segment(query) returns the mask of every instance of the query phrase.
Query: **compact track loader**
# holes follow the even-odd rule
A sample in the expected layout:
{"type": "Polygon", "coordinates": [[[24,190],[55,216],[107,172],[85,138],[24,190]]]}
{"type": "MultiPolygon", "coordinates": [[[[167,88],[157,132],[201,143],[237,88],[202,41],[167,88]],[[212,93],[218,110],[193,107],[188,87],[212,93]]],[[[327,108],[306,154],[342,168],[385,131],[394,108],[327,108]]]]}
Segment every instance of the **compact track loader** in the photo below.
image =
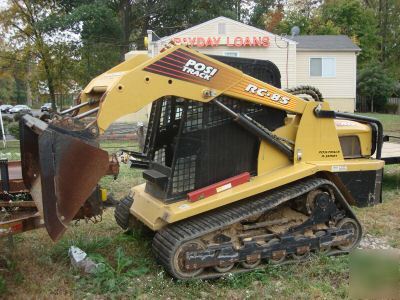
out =
{"type": "Polygon", "coordinates": [[[30,116],[24,116],[21,135],[22,168],[24,181],[41,213],[50,236],[56,241],[94,190],[100,178],[116,169],[116,162],[98,147],[97,138],[119,117],[152,105],[143,152],[124,151],[124,156],[133,168],[142,168],[146,183],[133,187],[129,196],[122,200],[115,211],[117,221],[125,230],[139,221],[154,231],[153,246],[154,254],[172,276],[180,279],[220,277],[229,272],[242,272],[270,265],[306,259],[311,252],[321,251],[331,255],[349,252],[356,247],[362,237],[362,228],[350,206],[369,206],[381,202],[381,184],[384,162],[380,159],[382,144],[382,126],[376,119],[332,111],[316,88],[302,87],[285,91],[247,75],[239,70],[184,46],[171,46],[154,58],[139,54],[92,80],[77,99],[79,104],[46,123],[30,116]],[[97,115],[89,125],[79,120],[90,115],[97,115]],[[300,98],[299,94],[307,94],[309,99],[300,98]]]}

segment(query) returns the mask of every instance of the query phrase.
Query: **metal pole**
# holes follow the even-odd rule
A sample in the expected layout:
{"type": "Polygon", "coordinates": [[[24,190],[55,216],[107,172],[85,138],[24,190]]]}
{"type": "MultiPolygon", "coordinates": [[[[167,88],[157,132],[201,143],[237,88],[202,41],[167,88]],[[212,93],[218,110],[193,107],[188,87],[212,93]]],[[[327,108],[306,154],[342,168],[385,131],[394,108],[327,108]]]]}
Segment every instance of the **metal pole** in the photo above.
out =
{"type": "Polygon", "coordinates": [[[4,126],[2,117],[2,113],[0,109],[0,123],[2,135],[3,144],[3,148],[6,148],[6,136],[4,128],[4,126]]]}
{"type": "Polygon", "coordinates": [[[90,104],[89,100],[88,102],[81,103],[77,105],[65,110],[60,112],[60,115],[64,115],[68,113],[72,112],[82,107],[86,106],[90,104]]]}
{"type": "Polygon", "coordinates": [[[99,107],[97,107],[93,109],[80,114],[74,117],[76,119],[81,119],[85,117],[93,114],[99,111],[99,107]]]}

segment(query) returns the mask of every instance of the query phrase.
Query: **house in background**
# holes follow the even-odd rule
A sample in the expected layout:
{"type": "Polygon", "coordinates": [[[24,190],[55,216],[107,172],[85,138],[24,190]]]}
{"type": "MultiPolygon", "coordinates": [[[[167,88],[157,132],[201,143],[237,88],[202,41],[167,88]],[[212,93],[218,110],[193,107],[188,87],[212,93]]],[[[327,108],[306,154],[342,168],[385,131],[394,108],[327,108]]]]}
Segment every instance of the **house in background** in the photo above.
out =
{"type": "MultiPolygon", "coordinates": [[[[283,37],[225,17],[218,17],[169,36],[160,38],[152,31],[148,30],[148,52],[150,56],[157,55],[164,46],[171,41],[188,44],[198,51],[207,54],[266,60],[273,62],[280,70],[282,88],[289,88],[300,85],[309,85],[317,87],[322,93],[326,101],[330,103],[332,109],[345,112],[355,112],[357,55],[362,50],[353,43],[349,37],[341,35],[311,35],[288,37],[283,37]]],[[[126,59],[138,52],[133,51],[126,54],[126,59]]],[[[148,114],[148,109],[144,111],[148,114]]]]}
{"type": "Polygon", "coordinates": [[[354,112],[355,108],[356,90],[357,62],[357,55],[361,50],[358,46],[353,43],[349,37],[342,35],[305,35],[303,36],[296,36],[291,39],[297,42],[296,49],[296,76],[297,84],[305,84],[317,87],[322,93],[325,99],[330,103],[332,108],[339,111],[348,112],[354,112]]]}

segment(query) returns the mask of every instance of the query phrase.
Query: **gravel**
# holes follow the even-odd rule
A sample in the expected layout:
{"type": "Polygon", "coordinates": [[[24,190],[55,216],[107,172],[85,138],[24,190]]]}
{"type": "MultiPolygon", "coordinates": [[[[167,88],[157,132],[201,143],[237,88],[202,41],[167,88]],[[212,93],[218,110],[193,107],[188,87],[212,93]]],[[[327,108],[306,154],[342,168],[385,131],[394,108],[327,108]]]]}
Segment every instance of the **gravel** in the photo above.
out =
{"type": "Polygon", "coordinates": [[[377,237],[373,236],[370,234],[365,234],[360,243],[358,247],[358,249],[363,249],[382,250],[390,250],[395,249],[388,243],[387,239],[386,239],[382,237],[377,237]]]}

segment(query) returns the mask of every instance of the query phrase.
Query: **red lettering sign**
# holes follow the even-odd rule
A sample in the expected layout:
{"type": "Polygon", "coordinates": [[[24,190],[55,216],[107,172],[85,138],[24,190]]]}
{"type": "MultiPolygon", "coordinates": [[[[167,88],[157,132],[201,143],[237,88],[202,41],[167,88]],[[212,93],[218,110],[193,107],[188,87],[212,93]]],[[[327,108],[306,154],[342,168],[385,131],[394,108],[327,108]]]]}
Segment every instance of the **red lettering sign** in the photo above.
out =
{"type": "Polygon", "coordinates": [[[228,47],[264,47],[266,48],[270,46],[270,40],[268,36],[255,36],[251,37],[247,36],[240,36],[226,37],[226,43],[223,42],[220,37],[211,36],[207,37],[203,37],[199,36],[200,37],[183,37],[185,38],[175,37],[173,39],[174,44],[185,44],[189,45],[193,47],[200,47],[198,48],[206,47],[215,47],[221,45],[225,45],[228,47]]]}

